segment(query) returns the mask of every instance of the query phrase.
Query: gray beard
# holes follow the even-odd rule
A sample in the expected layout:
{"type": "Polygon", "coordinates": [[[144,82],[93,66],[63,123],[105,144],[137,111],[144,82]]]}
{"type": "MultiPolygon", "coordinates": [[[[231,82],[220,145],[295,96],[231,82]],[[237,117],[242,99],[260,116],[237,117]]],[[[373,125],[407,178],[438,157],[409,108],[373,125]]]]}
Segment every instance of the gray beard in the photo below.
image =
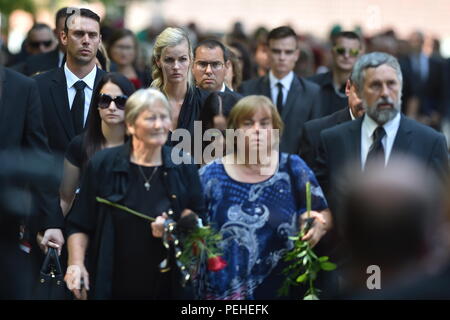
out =
{"type": "Polygon", "coordinates": [[[375,106],[375,108],[370,107],[366,109],[366,112],[370,118],[371,118],[380,125],[383,125],[394,118],[398,113],[398,109],[395,108],[386,110],[378,110],[375,106]]]}

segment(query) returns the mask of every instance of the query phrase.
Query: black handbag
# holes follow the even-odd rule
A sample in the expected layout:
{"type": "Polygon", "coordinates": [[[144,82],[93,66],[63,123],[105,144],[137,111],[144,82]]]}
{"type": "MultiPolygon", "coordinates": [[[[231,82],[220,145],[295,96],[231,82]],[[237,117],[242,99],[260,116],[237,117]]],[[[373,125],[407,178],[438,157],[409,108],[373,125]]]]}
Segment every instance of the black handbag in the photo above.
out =
{"type": "Polygon", "coordinates": [[[69,290],[66,288],[66,284],[63,278],[64,277],[61,266],[58,254],[56,248],[49,248],[41,268],[39,277],[38,282],[34,291],[33,298],[39,300],[65,300],[70,299],[71,294],[69,290]]]}

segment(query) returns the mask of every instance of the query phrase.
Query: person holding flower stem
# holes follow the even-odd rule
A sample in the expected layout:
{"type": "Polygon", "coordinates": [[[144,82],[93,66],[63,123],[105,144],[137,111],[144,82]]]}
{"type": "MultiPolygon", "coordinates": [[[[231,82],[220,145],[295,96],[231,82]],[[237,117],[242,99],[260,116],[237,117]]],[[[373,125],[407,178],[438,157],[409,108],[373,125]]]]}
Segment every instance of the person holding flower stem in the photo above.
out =
{"type": "Polygon", "coordinates": [[[68,267],[65,279],[68,286],[78,299],[86,299],[88,290],[90,299],[173,299],[188,298],[189,293],[181,287],[181,274],[174,262],[172,248],[166,249],[161,238],[164,234],[164,222],[169,218],[179,222],[181,217],[191,214],[195,214],[202,219],[205,209],[203,196],[196,166],[188,164],[175,165],[171,158],[172,148],[165,145],[169,131],[172,127],[171,106],[166,98],[160,91],[153,89],[141,89],[128,98],[125,109],[125,120],[130,140],[122,146],[103,150],[95,154],[88,164],[82,180],[79,197],[67,219],[68,247],[69,256],[68,267]],[[98,198],[132,209],[137,212],[143,213],[155,221],[151,222],[119,208],[99,202],[98,198]],[[167,272],[160,273],[160,263],[165,260],[169,261],[167,272]]]}
{"type": "Polygon", "coordinates": [[[232,109],[228,119],[228,129],[234,130],[235,143],[229,143],[227,131],[227,146],[233,146],[233,150],[224,157],[216,160],[200,169],[200,175],[205,193],[209,222],[219,230],[223,238],[220,246],[228,266],[217,272],[206,272],[197,285],[204,289],[201,298],[212,299],[275,299],[284,279],[281,273],[285,265],[282,259],[283,254],[293,248],[293,242],[289,237],[298,235],[306,208],[306,182],[311,181],[311,206],[310,217],[314,219],[312,226],[303,237],[313,248],[332,226],[332,218],[322,191],[313,173],[298,156],[278,152],[279,138],[276,134],[276,130],[282,131],[283,125],[276,108],[270,100],[263,96],[249,96],[240,100],[232,109]]]}

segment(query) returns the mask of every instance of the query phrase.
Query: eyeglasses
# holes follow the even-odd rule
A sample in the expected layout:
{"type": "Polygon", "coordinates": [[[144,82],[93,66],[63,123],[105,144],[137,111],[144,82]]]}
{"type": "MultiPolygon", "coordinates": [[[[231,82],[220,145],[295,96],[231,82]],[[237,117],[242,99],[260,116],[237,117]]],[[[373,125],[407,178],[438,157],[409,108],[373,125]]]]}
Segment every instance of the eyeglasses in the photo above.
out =
{"type": "Polygon", "coordinates": [[[222,62],[218,61],[209,62],[207,61],[196,61],[195,64],[197,67],[203,71],[207,69],[208,65],[210,65],[212,70],[215,71],[220,70],[223,66],[224,65],[222,62]]]}
{"type": "Polygon", "coordinates": [[[53,42],[52,40],[47,40],[49,41],[30,41],[29,44],[32,47],[36,49],[40,47],[42,45],[47,48],[51,46],[53,42]]]}
{"type": "Polygon", "coordinates": [[[346,54],[346,53],[353,57],[357,57],[359,55],[360,51],[360,49],[349,49],[341,47],[335,47],[334,50],[337,54],[342,55],[346,54]]]}
{"type": "Polygon", "coordinates": [[[102,109],[108,109],[112,101],[114,101],[117,108],[121,110],[125,110],[125,104],[128,98],[128,96],[124,95],[117,96],[114,98],[107,94],[100,94],[99,97],[98,106],[102,109]]]}

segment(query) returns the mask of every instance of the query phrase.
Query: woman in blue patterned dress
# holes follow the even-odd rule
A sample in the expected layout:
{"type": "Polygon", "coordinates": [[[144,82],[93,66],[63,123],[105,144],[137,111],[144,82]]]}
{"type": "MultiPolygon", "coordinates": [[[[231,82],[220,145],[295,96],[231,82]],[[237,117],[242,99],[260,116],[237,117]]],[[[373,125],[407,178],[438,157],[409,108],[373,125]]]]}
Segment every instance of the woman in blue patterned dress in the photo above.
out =
{"type": "Polygon", "coordinates": [[[230,140],[227,132],[228,149],[232,145],[234,150],[222,158],[210,163],[200,170],[201,181],[203,186],[208,207],[210,224],[219,230],[223,237],[221,244],[223,255],[228,264],[226,268],[217,272],[207,272],[199,281],[203,299],[275,299],[284,279],[281,272],[285,266],[282,259],[285,252],[293,248],[293,242],[287,237],[297,235],[303,219],[302,215],[306,210],[306,182],[311,181],[312,205],[311,217],[314,217],[314,225],[303,239],[314,246],[331,227],[332,222],[331,215],[322,191],[313,173],[298,156],[278,152],[278,144],[282,129],[282,122],[276,108],[269,99],[263,96],[249,96],[240,100],[231,112],[228,121],[228,129],[234,129],[236,139],[230,140]]]}

